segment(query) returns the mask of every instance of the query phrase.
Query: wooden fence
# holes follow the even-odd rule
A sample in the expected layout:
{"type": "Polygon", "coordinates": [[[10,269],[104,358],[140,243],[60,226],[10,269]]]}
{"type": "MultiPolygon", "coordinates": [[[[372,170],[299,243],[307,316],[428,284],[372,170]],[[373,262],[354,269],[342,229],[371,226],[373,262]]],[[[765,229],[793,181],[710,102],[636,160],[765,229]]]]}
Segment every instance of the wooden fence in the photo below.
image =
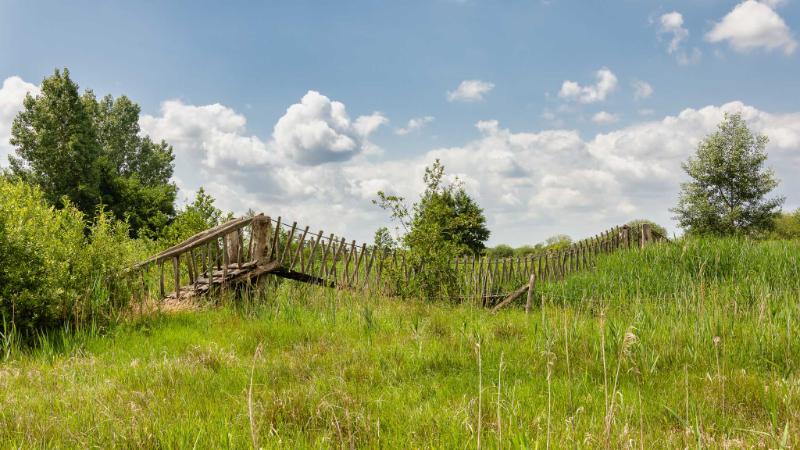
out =
{"type": "MultiPolygon", "coordinates": [[[[132,267],[131,273],[140,285],[138,296],[151,296],[155,288],[160,297],[180,298],[204,294],[213,288],[222,288],[249,282],[267,274],[309,283],[338,288],[376,291],[392,295],[414,280],[418,273],[425,270],[424,266],[412,267],[406,251],[376,247],[319,231],[311,232],[309,228],[260,214],[253,217],[235,219],[200,233],[132,267]],[[151,276],[154,269],[158,272],[156,277],[151,276]],[[157,286],[151,285],[153,279],[157,280],[157,286]]],[[[652,228],[645,224],[635,234],[627,226],[615,227],[596,236],[573,243],[559,249],[521,256],[498,258],[482,256],[457,257],[450,265],[456,277],[456,294],[448,297],[462,301],[475,301],[487,306],[507,303],[533,287],[535,280],[544,281],[560,280],[572,273],[590,268],[597,257],[620,249],[640,246],[665,237],[654,236],[652,228]],[[632,242],[634,234],[640,236],[639,242],[632,242]]]]}

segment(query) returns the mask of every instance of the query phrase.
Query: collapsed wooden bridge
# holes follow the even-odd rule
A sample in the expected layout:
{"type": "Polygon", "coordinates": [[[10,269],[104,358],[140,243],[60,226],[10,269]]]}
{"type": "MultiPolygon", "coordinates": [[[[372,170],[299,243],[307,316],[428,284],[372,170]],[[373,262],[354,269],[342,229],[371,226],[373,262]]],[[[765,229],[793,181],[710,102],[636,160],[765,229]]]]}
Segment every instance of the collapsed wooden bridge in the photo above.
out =
{"type": "MultiPolygon", "coordinates": [[[[415,276],[426,269],[417,262],[412,262],[405,251],[368,245],[320,231],[309,233],[309,227],[300,228],[295,221],[291,224],[261,214],[251,217],[234,219],[200,233],[132,267],[131,274],[140,281],[140,295],[152,296],[148,280],[154,267],[157,271],[159,298],[184,299],[205,294],[213,290],[236,288],[252,283],[264,276],[269,275],[333,288],[375,291],[391,295],[415,280],[415,276]]],[[[555,280],[592,266],[596,257],[620,249],[643,245],[659,238],[646,223],[633,231],[627,226],[615,227],[596,236],[573,243],[560,249],[513,257],[465,256],[452,261],[458,293],[449,298],[477,301],[486,306],[507,304],[534,286],[536,280],[555,280]]]]}

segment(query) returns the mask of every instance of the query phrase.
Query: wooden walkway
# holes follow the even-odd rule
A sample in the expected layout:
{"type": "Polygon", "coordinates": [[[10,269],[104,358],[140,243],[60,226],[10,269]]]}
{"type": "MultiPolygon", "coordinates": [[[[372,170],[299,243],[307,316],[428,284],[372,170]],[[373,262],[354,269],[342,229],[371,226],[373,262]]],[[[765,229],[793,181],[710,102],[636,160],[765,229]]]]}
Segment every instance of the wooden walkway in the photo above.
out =
{"type": "MultiPolygon", "coordinates": [[[[141,280],[141,295],[153,296],[148,282],[152,270],[157,270],[157,291],[160,298],[184,299],[205,294],[216,289],[234,288],[268,275],[335,288],[378,291],[391,295],[398,289],[398,284],[410,283],[424,267],[413,267],[404,251],[371,246],[320,231],[314,233],[303,227],[260,214],[253,217],[234,219],[198,234],[132,267],[131,274],[141,280]]],[[[624,248],[637,247],[655,239],[650,228],[646,224],[638,232],[640,242],[633,242],[633,234],[627,226],[615,227],[596,236],[573,243],[559,250],[514,257],[492,258],[483,256],[457,258],[452,262],[459,291],[452,299],[477,301],[487,306],[504,304],[523,294],[535,280],[546,281],[562,279],[571,273],[592,268],[595,257],[624,248]]]]}

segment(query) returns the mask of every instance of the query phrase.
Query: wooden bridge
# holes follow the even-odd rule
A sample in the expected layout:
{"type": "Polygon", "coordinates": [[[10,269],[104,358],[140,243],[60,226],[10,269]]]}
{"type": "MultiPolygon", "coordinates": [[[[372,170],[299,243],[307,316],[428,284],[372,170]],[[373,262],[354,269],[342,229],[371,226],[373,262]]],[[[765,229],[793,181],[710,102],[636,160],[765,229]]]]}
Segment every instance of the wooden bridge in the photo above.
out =
{"type": "MultiPolygon", "coordinates": [[[[403,250],[376,247],[319,231],[314,233],[294,222],[290,225],[281,220],[260,214],[253,217],[234,219],[193,236],[132,267],[131,274],[141,280],[140,294],[152,296],[147,279],[152,279],[152,270],[157,269],[159,298],[184,299],[205,294],[215,289],[234,288],[251,283],[266,275],[270,275],[334,288],[375,291],[390,295],[398,293],[403,286],[413,282],[416,275],[426,269],[417,263],[412,263],[403,250]]],[[[452,261],[458,293],[449,298],[476,301],[486,306],[506,304],[533,288],[536,281],[559,280],[572,273],[591,267],[598,255],[645,244],[661,237],[654,236],[651,228],[645,223],[640,229],[632,230],[626,226],[615,227],[596,236],[573,243],[560,249],[522,256],[494,258],[483,256],[460,257],[452,261]]]]}

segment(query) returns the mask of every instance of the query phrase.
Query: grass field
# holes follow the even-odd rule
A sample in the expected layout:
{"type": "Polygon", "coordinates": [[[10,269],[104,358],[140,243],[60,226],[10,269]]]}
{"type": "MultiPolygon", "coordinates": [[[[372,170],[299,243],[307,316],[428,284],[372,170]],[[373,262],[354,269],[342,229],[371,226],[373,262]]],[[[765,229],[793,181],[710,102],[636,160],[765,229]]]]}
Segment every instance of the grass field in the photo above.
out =
{"type": "Polygon", "coordinates": [[[364,296],[289,283],[237,301],[227,297],[200,311],[150,315],[125,322],[109,329],[44,337],[37,348],[25,350],[6,345],[0,366],[0,447],[45,447],[244,448],[256,445],[266,448],[438,447],[529,448],[789,448],[800,444],[800,241],[697,240],[654,246],[643,251],[628,251],[600,258],[595,271],[573,276],[564,283],[538,286],[538,304],[528,316],[516,305],[493,315],[478,307],[364,296]]]}

